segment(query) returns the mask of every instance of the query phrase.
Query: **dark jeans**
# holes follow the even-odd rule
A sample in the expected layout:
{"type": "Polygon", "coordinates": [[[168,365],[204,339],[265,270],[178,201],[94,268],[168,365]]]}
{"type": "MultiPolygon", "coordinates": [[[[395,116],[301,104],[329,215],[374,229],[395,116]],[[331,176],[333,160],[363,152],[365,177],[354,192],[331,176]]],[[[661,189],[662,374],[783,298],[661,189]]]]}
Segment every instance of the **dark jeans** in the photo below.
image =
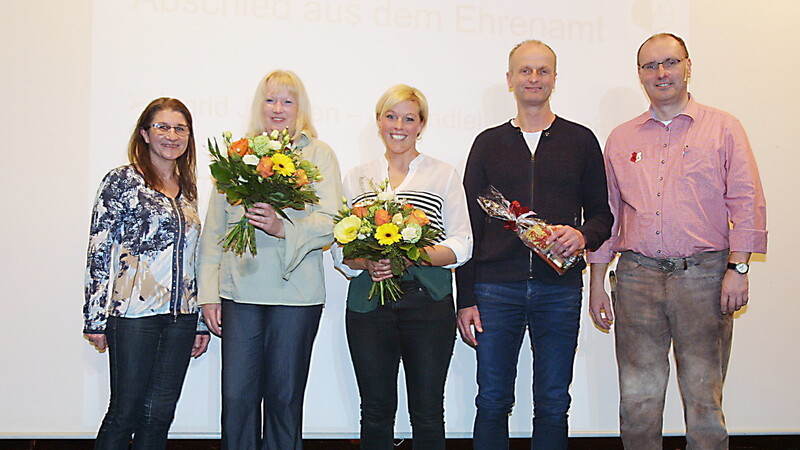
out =
{"type": "Polygon", "coordinates": [[[223,333],[222,338],[222,449],[243,450],[268,449],[281,450],[302,449],[302,418],[304,395],[308,377],[312,348],[322,314],[322,305],[305,306],[257,305],[222,300],[223,333]]]}
{"type": "Polygon", "coordinates": [[[390,302],[367,313],[359,313],[347,310],[346,315],[347,338],[361,399],[361,449],[393,449],[393,432],[397,406],[397,378],[401,358],[404,366],[414,449],[434,450],[445,448],[444,422],[444,386],[455,342],[455,314],[452,296],[435,302],[417,282],[403,282],[403,294],[397,302],[390,302]]]}
{"type": "Polygon", "coordinates": [[[106,335],[109,348],[110,380],[110,397],[109,408],[103,420],[95,442],[95,449],[127,449],[132,435],[134,436],[134,449],[166,449],[168,430],[173,420],[177,403],[188,366],[196,332],[197,316],[193,314],[179,315],[176,320],[171,314],[140,318],[124,318],[110,317],[107,324],[106,335]]]}
{"type": "Polygon", "coordinates": [[[701,252],[690,258],[687,267],[668,272],[653,266],[653,261],[629,252],[622,253],[617,266],[617,287],[615,304],[615,338],[620,387],[620,431],[624,447],[645,450],[662,448],[662,427],[664,403],[670,368],[668,355],[672,344],[674,350],[678,382],[683,403],[686,428],[687,449],[727,449],[729,440],[722,408],[722,395],[731,347],[733,322],[732,314],[723,315],[720,310],[721,285],[727,266],[728,251],[701,252]]]}
{"type": "Polygon", "coordinates": [[[530,337],[533,356],[533,392],[534,408],[532,448],[546,450],[567,449],[568,432],[567,415],[571,400],[568,390],[573,376],[573,364],[577,343],[582,296],[581,288],[559,286],[534,280],[494,283],[476,283],[474,291],[484,332],[477,335],[477,378],[479,390],[476,400],[477,412],[475,421],[473,443],[475,449],[484,450],[508,449],[509,443],[508,419],[515,402],[514,388],[520,349],[527,328],[530,337]]]}

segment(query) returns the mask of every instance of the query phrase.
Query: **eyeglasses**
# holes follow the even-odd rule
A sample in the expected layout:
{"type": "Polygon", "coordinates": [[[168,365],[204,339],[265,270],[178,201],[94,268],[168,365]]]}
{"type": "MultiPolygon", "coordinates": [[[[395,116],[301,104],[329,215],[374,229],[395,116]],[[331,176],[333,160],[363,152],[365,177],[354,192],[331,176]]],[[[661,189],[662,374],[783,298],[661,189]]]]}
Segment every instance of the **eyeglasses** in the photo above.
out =
{"type": "Polygon", "coordinates": [[[174,130],[175,134],[180,137],[187,137],[190,133],[190,128],[185,125],[171,126],[165,123],[156,123],[151,125],[157,134],[162,135],[168,135],[170,132],[170,130],[174,130]]]}
{"type": "Polygon", "coordinates": [[[659,62],[655,61],[646,63],[640,66],[640,69],[652,72],[657,71],[659,66],[663,66],[664,70],[668,70],[680,63],[682,59],[669,58],[659,62]]]}

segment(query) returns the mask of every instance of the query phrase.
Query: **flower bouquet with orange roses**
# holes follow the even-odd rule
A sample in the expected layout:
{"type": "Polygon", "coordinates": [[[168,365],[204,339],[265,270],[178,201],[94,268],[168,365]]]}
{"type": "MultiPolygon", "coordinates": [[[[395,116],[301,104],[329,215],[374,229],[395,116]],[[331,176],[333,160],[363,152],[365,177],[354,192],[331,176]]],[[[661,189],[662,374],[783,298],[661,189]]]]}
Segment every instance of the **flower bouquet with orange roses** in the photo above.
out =
{"type": "MultiPolygon", "coordinates": [[[[246,210],[259,201],[270,204],[282,218],[291,221],[282,209],[289,208],[301,210],[308,204],[316,203],[320,200],[311,184],[322,179],[319,169],[315,165],[304,159],[296,149],[288,130],[279,131],[274,130],[270,133],[265,132],[259,136],[231,141],[232,135],[229,131],[222,134],[227,152],[221,152],[216,140],[207,140],[212,160],[210,167],[217,189],[226,195],[227,201],[233,205],[243,205],[246,210]]],[[[238,221],[230,224],[226,234],[220,240],[225,250],[232,251],[241,256],[248,250],[254,257],[257,253],[254,227],[245,216],[238,221]]]]}
{"type": "Polygon", "coordinates": [[[430,258],[424,248],[432,245],[442,231],[432,227],[425,212],[408,203],[401,203],[392,192],[387,191],[388,180],[378,185],[370,180],[369,183],[373,194],[351,207],[344,205],[335,219],[334,234],[335,239],[343,251],[344,259],[365,258],[375,261],[389,259],[393,277],[378,282],[374,282],[369,292],[368,298],[378,295],[382,305],[389,299],[395,302],[402,293],[399,278],[406,269],[408,263],[430,263],[430,258]]]}

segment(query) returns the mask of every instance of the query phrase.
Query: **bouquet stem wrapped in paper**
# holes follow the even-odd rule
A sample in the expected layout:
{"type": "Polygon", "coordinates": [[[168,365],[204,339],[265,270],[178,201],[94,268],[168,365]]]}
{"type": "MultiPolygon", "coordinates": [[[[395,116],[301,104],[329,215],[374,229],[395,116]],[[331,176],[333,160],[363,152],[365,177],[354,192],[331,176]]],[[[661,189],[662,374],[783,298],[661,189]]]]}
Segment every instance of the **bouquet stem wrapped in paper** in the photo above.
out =
{"type": "Polygon", "coordinates": [[[490,186],[487,193],[477,199],[482,209],[491,217],[506,221],[506,229],[515,231],[524,244],[532,250],[560,275],[566,273],[580,258],[580,251],[566,258],[551,251],[554,244],[546,242],[548,237],[552,234],[551,225],[544,221],[535,217],[535,213],[528,208],[520,205],[518,201],[509,202],[503,195],[492,186],[490,186]]]}

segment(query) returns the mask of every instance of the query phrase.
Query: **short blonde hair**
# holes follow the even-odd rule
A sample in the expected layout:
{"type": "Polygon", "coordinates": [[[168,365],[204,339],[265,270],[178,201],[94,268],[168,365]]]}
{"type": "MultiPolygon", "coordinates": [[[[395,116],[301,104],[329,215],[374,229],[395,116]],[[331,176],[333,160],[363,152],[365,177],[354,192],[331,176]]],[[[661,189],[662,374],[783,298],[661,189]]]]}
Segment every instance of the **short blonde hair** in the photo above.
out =
{"type": "Polygon", "coordinates": [[[379,99],[376,105],[376,120],[378,120],[389,110],[398,104],[407,101],[415,102],[419,107],[420,114],[420,119],[424,127],[427,123],[428,115],[428,106],[427,99],[421,91],[413,87],[403,84],[399,84],[389,88],[379,99]]]}
{"type": "Polygon", "coordinates": [[[263,118],[262,108],[268,92],[275,88],[285,88],[297,103],[297,115],[294,138],[298,139],[302,132],[311,137],[317,137],[317,132],[312,122],[310,102],[305,88],[301,80],[294,72],[287,70],[274,70],[260,80],[254,96],[251,113],[249,136],[257,136],[266,131],[263,118]]]}

